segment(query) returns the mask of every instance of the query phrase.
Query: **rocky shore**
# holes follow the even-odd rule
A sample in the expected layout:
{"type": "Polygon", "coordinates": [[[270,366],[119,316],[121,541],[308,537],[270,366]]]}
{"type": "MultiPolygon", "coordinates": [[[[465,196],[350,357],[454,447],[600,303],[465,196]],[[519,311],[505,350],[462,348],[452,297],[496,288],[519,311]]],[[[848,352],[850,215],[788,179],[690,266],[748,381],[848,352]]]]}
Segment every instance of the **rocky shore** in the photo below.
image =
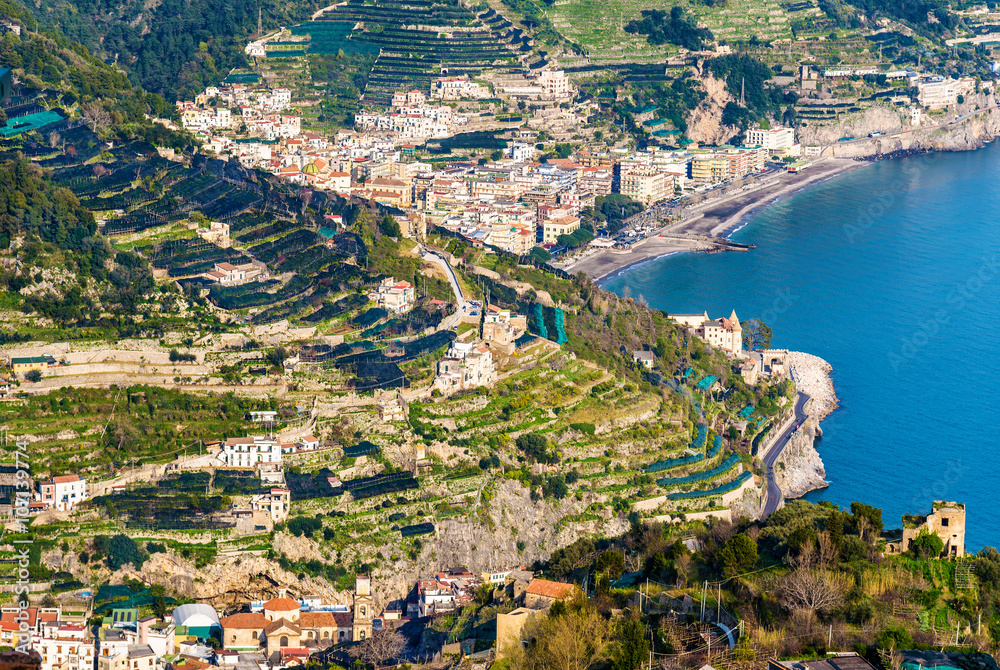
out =
{"type": "Polygon", "coordinates": [[[815,439],[823,434],[819,425],[822,420],[837,407],[837,400],[830,374],[832,366],[821,358],[807,353],[791,352],[789,356],[789,366],[798,390],[809,395],[812,399],[807,407],[808,416],[799,430],[795,432],[774,465],[775,480],[786,499],[798,498],[813,490],[828,487],[825,477],[825,468],[815,445],[815,439]]]}

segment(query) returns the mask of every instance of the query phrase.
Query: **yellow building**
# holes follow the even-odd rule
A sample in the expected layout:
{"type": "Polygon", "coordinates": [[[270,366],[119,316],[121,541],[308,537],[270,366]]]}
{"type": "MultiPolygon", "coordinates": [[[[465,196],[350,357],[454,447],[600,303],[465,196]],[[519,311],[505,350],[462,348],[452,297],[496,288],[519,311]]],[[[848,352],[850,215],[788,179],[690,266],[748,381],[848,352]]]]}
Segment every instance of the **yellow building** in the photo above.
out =
{"type": "Polygon", "coordinates": [[[571,234],[580,228],[580,218],[572,216],[566,216],[558,219],[546,220],[541,224],[543,229],[543,243],[557,243],[558,236],[571,234]]]}
{"type": "Polygon", "coordinates": [[[49,365],[49,358],[42,356],[34,357],[20,357],[11,359],[11,367],[15,373],[24,373],[33,370],[38,370],[43,371],[48,369],[49,365]]]}

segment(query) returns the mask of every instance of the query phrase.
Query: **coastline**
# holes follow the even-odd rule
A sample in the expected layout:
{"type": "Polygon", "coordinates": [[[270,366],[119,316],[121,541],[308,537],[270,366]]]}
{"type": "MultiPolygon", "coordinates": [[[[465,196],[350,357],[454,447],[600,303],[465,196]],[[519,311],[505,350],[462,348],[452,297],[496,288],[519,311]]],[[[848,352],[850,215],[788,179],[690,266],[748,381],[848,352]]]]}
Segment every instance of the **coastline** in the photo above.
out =
{"type": "Polygon", "coordinates": [[[811,399],[808,404],[808,416],[776,460],[773,468],[775,480],[785,500],[800,498],[811,491],[829,487],[823,462],[815,446],[815,440],[823,434],[819,423],[838,407],[838,402],[831,377],[832,367],[828,362],[818,356],[801,352],[788,352],[788,365],[798,391],[809,395],[811,399]]]}
{"type": "Polygon", "coordinates": [[[759,212],[782,197],[796,193],[813,185],[869,165],[872,161],[841,158],[820,158],[799,174],[783,173],[770,178],[768,183],[752,190],[736,193],[693,206],[682,221],[661,228],[653,235],[635,244],[627,251],[604,250],[592,254],[563,269],[573,274],[583,271],[595,281],[606,280],[646,262],[681,252],[703,250],[711,247],[708,237],[728,237],[746,225],[759,212]]]}

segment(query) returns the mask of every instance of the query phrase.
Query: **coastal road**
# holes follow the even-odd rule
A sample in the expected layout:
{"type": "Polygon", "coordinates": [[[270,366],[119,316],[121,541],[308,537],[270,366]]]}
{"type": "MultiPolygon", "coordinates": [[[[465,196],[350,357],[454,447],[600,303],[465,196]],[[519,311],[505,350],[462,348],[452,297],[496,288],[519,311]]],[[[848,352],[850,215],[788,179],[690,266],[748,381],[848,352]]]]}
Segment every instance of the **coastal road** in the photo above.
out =
{"type": "Polygon", "coordinates": [[[828,147],[833,147],[851,144],[876,141],[882,139],[887,139],[898,138],[914,132],[914,130],[927,131],[938,129],[962,123],[972,117],[987,113],[993,110],[1000,109],[1000,105],[996,105],[973,111],[941,123],[927,126],[921,126],[903,131],[888,133],[878,137],[870,137],[854,138],[850,140],[845,140],[832,143],[823,147],[823,151],[828,147]]]}
{"type": "Polygon", "coordinates": [[[783,495],[774,478],[773,465],[796,429],[801,426],[807,416],[804,406],[811,397],[799,391],[795,407],[795,419],[773,445],[763,461],[766,468],[767,486],[767,498],[761,516],[762,521],[777,509],[779,503],[782,499],[783,495]]]}

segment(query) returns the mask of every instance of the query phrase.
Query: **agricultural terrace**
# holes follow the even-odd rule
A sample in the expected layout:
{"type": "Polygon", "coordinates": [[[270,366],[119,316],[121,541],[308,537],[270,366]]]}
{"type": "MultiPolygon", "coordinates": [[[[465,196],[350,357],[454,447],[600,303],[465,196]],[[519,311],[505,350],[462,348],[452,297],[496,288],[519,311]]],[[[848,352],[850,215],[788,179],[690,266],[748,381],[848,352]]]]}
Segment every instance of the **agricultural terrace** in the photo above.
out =
{"type": "MultiPolygon", "coordinates": [[[[641,19],[641,10],[662,9],[662,5],[646,0],[628,3],[605,3],[598,0],[571,0],[556,3],[546,10],[555,28],[590,57],[590,62],[610,62],[663,60],[665,56],[677,52],[675,45],[649,45],[645,35],[627,33],[624,29],[630,21],[641,19]]],[[[754,37],[763,42],[791,38],[790,22],[793,15],[787,4],[772,0],[728,0],[722,3],[688,3],[684,6],[721,42],[745,42],[754,37]]],[[[821,13],[813,2],[802,2],[811,9],[821,13]]]]}
{"type": "MultiPolygon", "coordinates": [[[[252,399],[231,394],[199,396],[153,386],[131,386],[111,389],[63,388],[44,396],[29,396],[21,402],[0,404],[0,420],[9,427],[11,434],[31,436],[32,474],[38,478],[68,474],[105,478],[109,472],[131,466],[134,459],[139,464],[168,463],[179,454],[197,454],[199,441],[206,442],[219,439],[223,436],[242,436],[254,430],[247,413],[254,410],[275,410],[294,416],[294,410],[275,399],[266,400],[252,399]]],[[[5,461],[13,462],[13,445],[8,445],[5,461]]]]}
{"type": "Polygon", "coordinates": [[[492,12],[477,14],[456,2],[407,1],[367,4],[360,0],[352,1],[326,9],[320,19],[292,30],[300,34],[308,33],[313,40],[324,39],[326,53],[333,53],[334,43],[355,42],[373,46],[380,53],[367,79],[363,103],[373,106],[387,106],[394,91],[417,89],[429,94],[431,80],[439,76],[468,74],[474,76],[488,68],[512,68],[517,66],[517,50],[522,45],[520,33],[492,12]],[[343,26],[362,25],[347,38],[343,36],[343,26]],[[330,29],[318,28],[324,24],[334,24],[330,29]]]}

